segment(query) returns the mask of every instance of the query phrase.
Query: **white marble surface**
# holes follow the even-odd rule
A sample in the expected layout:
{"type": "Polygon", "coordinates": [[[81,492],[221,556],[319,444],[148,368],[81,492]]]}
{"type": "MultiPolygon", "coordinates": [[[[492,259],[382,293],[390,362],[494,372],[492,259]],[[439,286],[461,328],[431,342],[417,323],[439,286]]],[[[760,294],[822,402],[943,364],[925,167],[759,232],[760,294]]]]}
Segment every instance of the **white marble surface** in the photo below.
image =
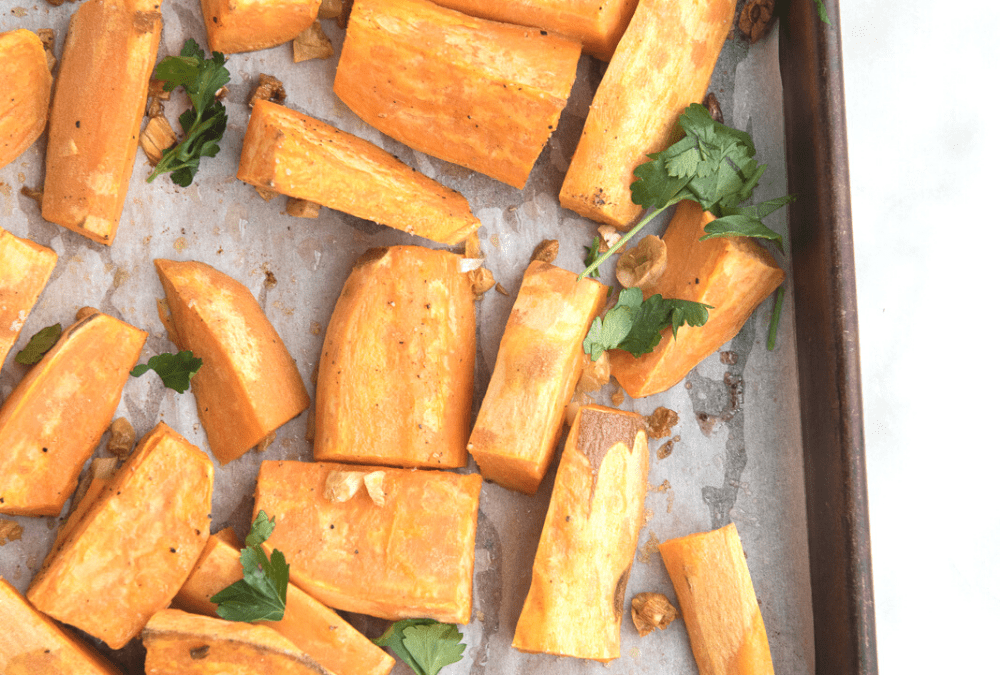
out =
{"type": "Polygon", "coordinates": [[[1000,620],[1000,520],[997,516],[997,477],[1000,473],[1000,447],[994,427],[1000,366],[993,344],[997,330],[995,228],[1000,220],[994,210],[1000,132],[994,114],[1000,46],[996,33],[1000,18],[1000,4],[979,0],[953,5],[925,0],[850,0],[841,3],[860,320],[879,661],[880,673],[1000,672],[995,646],[1000,620]]]}

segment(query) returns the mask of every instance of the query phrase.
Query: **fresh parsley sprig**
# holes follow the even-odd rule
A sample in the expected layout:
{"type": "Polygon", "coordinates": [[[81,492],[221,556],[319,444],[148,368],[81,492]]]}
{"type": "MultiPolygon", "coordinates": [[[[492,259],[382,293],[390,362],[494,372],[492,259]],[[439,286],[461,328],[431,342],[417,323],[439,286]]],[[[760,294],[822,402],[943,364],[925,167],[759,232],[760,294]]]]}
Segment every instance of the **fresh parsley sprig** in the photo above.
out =
{"type": "Polygon", "coordinates": [[[34,334],[26,345],[15,356],[15,361],[24,365],[32,365],[38,363],[42,358],[56,343],[60,337],[62,332],[61,324],[59,323],[43,328],[34,334]]]}
{"type": "Polygon", "coordinates": [[[261,544],[270,537],[275,527],[275,518],[268,519],[267,515],[262,509],[255,519],[246,540],[246,547],[241,550],[240,556],[244,577],[212,596],[209,600],[218,605],[216,612],[223,619],[242,622],[267,621],[280,621],[284,616],[290,568],[281,552],[274,549],[269,559],[261,544]]]}
{"type": "Polygon", "coordinates": [[[194,357],[192,351],[183,351],[177,354],[165,353],[151,357],[146,364],[136,365],[130,372],[131,376],[138,377],[151,370],[158,374],[166,387],[170,388],[180,393],[187,391],[192,377],[200,368],[202,364],[202,358],[194,357]]]}
{"type": "Polygon", "coordinates": [[[193,107],[180,115],[179,120],[185,135],[184,140],[165,153],[146,181],[151,182],[160,174],[169,172],[174,183],[183,187],[190,185],[199,167],[201,157],[214,157],[220,150],[218,142],[222,137],[228,121],[225,106],[215,98],[216,92],[230,81],[230,73],[225,67],[225,56],[219,52],[213,52],[210,60],[204,59],[204,53],[193,39],[187,39],[179,56],[165,57],[156,68],[156,77],[164,81],[164,91],[170,91],[179,86],[184,87],[193,107]]]}
{"type": "Polygon", "coordinates": [[[620,293],[617,304],[602,318],[595,318],[583,343],[583,349],[595,362],[606,349],[623,349],[637,357],[652,351],[661,340],[661,331],[670,326],[675,340],[679,328],[684,325],[702,326],[707,322],[712,306],[701,303],[676,299],[666,299],[657,293],[643,301],[641,289],[632,287],[624,290],[620,293]]]}
{"type": "Polygon", "coordinates": [[[447,624],[428,619],[407,619],[393,623],[382,636],[373,641],[377,645],[390,648],[396,656],[410,666],[417,675],[436,675],[443,667],[461,660],[466,645],[461,642],[462,635],[454,624],[447,624]]]}

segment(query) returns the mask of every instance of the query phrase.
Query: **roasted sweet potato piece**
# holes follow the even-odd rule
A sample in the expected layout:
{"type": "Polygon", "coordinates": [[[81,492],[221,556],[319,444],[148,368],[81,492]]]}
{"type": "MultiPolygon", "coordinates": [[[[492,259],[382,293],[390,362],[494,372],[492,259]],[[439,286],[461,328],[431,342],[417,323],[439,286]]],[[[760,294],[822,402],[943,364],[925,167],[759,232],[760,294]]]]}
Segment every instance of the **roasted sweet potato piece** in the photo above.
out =
{"type": "Polygon", "coordinates": [[[565,444],[533,566],[531,585],[514,633],[513,646],[521,651],[550,653],[607,662],[619,656],[620,631],[625,593],[642,523],[649,460],[644,418],[638,414],[597,406],[583,406],[579,412],[565,444]]]}
{"type": "Polygon", "coordinates": [[[460,258],[456,254],[419,247],[403,246],[370,250],[359,259],[344,286],[327,328],[318,374],[314,455],[316,459],[408,466],[461,468],[467,464],[467,444],[471,413],[475,351],[475,313],[471,282],[460,270],[460,258]]]}
{"type": "Polygon", "coordinates": [[[119,675],[119,671],[88,646],[58,626],[48,617],[37,610],[6,581],[0,577],[0,612],[3,628],[0,632],[0,673],[7,675],[52,675],[66,673],[77,675],[119,675]]]}
{"type": "Polygon", "coordinates": [[[621,350],[609,351],[612,374],[631,397],[635,398],[665,391],[679,382],[700,362],[736,335],[757,306],[783,282],[785,274],[766,250],[750,238],[715,238],[700,242],[705,226],[715,218],[694,202],[684,201],[679,204],[664,236],[669,264],[665,273],[652,286],[642,289],[645,297],[658,293],[664,297],[695,301],[711,305],[708,322],[702,327],[680,327],[675,340],[669,327],[654,350],[637,358],[621,350]]]}
{"type": "Polygon", "coordinates": [[[737,0],[641,0],[596,92],[580,139],[560,192],[561,205],[594,220],[626,230],[641,213],[641,207],[631,201],[630,184],[634,181],[633,170],[648,154],[660,151],[677,139],[676,122],[688,104],[703,101],[717,59],[732,23],[737,0]]]}
{"type": "Polygon", "coordinates": [[[23,29],[0,33],[0,93],[0,152],[0,168],[4,167],[19,156],[42,134],[47,122],[52,80],[47,64],[44,48],[36,33],[23,29]]]}
{"type": "Polygon", "coordinates": [[[150,77],[156,58],[162,22],[155,0],[88,0],[79,7],[71,20],[64,47],[51,108],[42,207],[42,217],[102,244],[112,245],[123,208],[137,150],[150,77]]]}
{"type": "Polygon", "coordinates": [[[28,239],[22,239],[0,228],[0,366],[4,362],[10,350],[16,342],[27,317],[48,280],[56,264],[57,256],[55,252],[28,239]]]}
{"type": "Polygon", "coordinates": [[[676,593],[699,671],[703,675],[773,675],[774,671],[766,631],[760,611],[743,548],[735,525],[731,523],[719,529],[664,541],[659,548],[676,593]]]}
{"type": "Polygon", "coordinates": [[[580,44],[544,31],[470,17],[424,0],[355,0],[352,9],[333,90],[356,114],[375,128],[417,150],[485,174],[522,189],[535,162],[557,124],[575,78],[580,44]]]}
{"type": "Polygon", "coordinates": [[[606,298],[607,288],[593,279],[576,280],[576,274],[536,260],[528,266],[501,341],[493,374],[467,446],[478,464],[483,477],[507,488],[533,495],[547,470],[562,430],[565,410],[580,376],[585,355],[582,349],[583,339],[606,298]]]}
{"type": "Polygon", "coordinates": [[[313,202],[442,243],[452,245],[462,241],[480,226],[479,220],[471,213],[468,203],[462,195],[421,174],[371,143],[265,99],[255,102],[246,134],[237,177],[255,186],[313,202]]]}
{"type": "Polygon", "coordinates": [[[322,0],[208,0],[200,0],[210,49],[227,54],[267,49],[292,40],[315,21],[322,0]]]}
{"type": "Polygon", "coordinates": [[[264,546],[283,551],[291,567],[291,581],[324,604],[340,609],[394,620],[404,618],[431,618],[444,622],[468,623],[471,615],[473,565],[481,476],[437,471],[420,471],[340,464],[264,461],[259,472],[254,513],[262,509],[277,519],[275,530],[264,546]],[[385,472],[382,487],[386,503],[377,505],[366,487],[344,501],[323,496],[331,472],[385,472]]]}
{"type": "MultiPolygon", "coordinates": [[[[394,665],[394,659],[374,644],[338,615],[291,583],[287,589],[285,617],[279,622],[258,622],[275,630],[320,664],[338,675],[387,675],[394,665]]],[[[189,612],[216,617],[216,605],[210,601],[210,597],[244,577],[238,548],[216,535],[209,538],[201,557],[173,602],[173,606],[189,612]]]]}
{"type": "Polygon", "coordinates": [[[160,317],[172,325],[179,349],[192,351],[204,364],[191,380],[199,412],[211,449],[222,465],[228,463],[259,443],[270,433],[309,407],[309,397],[295,363],[255,298],[245,286],[208,265],[200,262],[179,262],[159,259],[154,262],[166,295],[171,317],[160,317]]]}
{"type": "Polygon", "coordinates": [[[219,675],[223,673],[234,675],[266,674],[271,675],[340,675],[323,667],[284,637],[268,626],[234,622],[187,613],[176,609],[166,609],[153,615],[142,632],[142,639],[147,651],[145,670],[152,675],[219,675]]]}
{"type": "Polygon", "coordinates": [[[70,326],[55,345],[29,372],[0,407],[0,475],[0,512],[27,515],[58,515],[72,491],[83,465],[93,452],[111,421],[130,371],[138,359],[147,334],[117,319],[95,312],[70,326]]]}
{"type": "Polygon", "coordinates": [[[61,621],[77,627],[105,641],[111,648],[121,648],[140,631],[151,615],[168,606],[199,557],[209,535],[213,472],[213,464],[208,456],[162,422],[150,432],[58,548],[32,582],[27,597],[39,610],[61,621]]]}

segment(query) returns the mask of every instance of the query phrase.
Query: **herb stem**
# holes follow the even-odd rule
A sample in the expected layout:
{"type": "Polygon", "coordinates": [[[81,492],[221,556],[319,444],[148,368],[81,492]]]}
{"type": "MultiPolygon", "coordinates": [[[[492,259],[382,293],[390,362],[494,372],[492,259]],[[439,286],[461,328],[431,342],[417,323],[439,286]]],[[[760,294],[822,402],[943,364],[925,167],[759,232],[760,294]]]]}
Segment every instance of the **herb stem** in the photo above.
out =
{"type": "Polygon", "coordinates": [[[651,211],[634,226],[603,254],[592,263],[578,276],[577,281],[579,281],[596,269],[606,260],[611,256],[618,252],[632,237],[640,231],[652,220],[668,207],[664,206],[651,211]]]}
{"type": "Polygon", "coordinates": [[[773,351],[775,347],[777,332],[785,291],[785,286],[783,283],[776,291],[774,307],[772,311],[767,347],[768,351],[773,351]]]}

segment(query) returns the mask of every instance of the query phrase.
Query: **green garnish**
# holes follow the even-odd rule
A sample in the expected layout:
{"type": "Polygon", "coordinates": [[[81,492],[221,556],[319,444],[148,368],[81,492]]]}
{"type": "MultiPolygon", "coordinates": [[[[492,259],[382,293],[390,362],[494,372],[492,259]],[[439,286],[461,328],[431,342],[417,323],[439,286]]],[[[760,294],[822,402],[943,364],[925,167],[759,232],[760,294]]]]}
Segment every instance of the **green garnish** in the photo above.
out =
{"type": "Polygon", "coordinates": [[[620,293],[617,304],[602,318],[595,318],[583,342],[583,349],[595,362],[606,349],[623,349],[637,357],[652,351],[661,340],[661,331],[670,326],[675,340],[679,328],[686,324],[690,326],[703,326],[708,320],[708,310],[714,308],[703,303],[674,299],[664,299],[659,293],[642,300],[642,291],[638,288],[627,288],[620,293]]]}
{"type": "Polygon", "coordinates": [[[600,254],[600,236],[596,235],[595,236],[590,247],[584,246],[587,252],[584,263],[590,271],[587,276],[600,279],[600,273],[595,264],[600,254]]]}
{"type": "Polygon", "coordinates": [[[131,377],[139,377],[151,369],[159,375],[165,386],[181,393],[185,392],[189,387],[192,376],[199,370],[202,364],[202,359],[194,357],[192,351],[183,351],[177,354],[165,353],[151,357],[147,363],[135,366],[130,372],[131,377]]]}
{"type": "Polygon", "coordinates": [[[283,554],[275,548],[269,559],[261,544],[269,538],[275,528],[275,518],[268,519],[267,515],[262,509],[255,519],[246,540],[246,547],[241,550],[240,559],[244,573],[243,579],[237,581],[211,597],[210,601],[218,605],[216,612],[221,618],[232,621],[251,622],[264,620],[269,621],[280,621],[284,616],[289,575],[289,567],[283,554]]]}
{"type": "Polygon", "coordinates": [[[818,12],[820,18],[825,24],[830,24],[829,16],[828,15],[823,0],[813,0],[818,12]]]}
{"type": "Polygon", "coordinates": [[[172,181],[183,187],[189,186],[198,170],[201,157],[214,157],[220,150],[218,143],[226,129],[227,117],[224,105],[215,98],[216,92],[230,81],[230,73],[225,67],[224,54],[213,51],[211,60],[205,60],[203,52],[193,39],[187,39],[179,56],[165,57],[156,68],[155,76],[164,81],[164,91],[171,91],[178,86],[184,87],[193,107],[180,115],[179,120],[185,135],[184,140],[165,153],[147,180],[151,182],[160,174],[170,172],[172,181]]]}
{"type": "Polygon", "coordinates": [[[772,351],[775,347],[779,321],[781,311],[785,292],[785,285],[783,284],[776,290],[774,306],[771,317],[767,347],[768,351],[772,351]]]}
{"type": "Polygon", "coordinates": [[[396,656],[408,665],[418,675],[436,675],[443,667],[461,660],[466,645],[461,642],[462,635],[454,624],[447,624],[428,619],[407,619],[393,623],[382,636],[372,641],[377,645],[390,648],[396,656]]]}
{"type": "Polygon", "coordinates": [[[43,328],[34,334],[24,348],[19,351],[15,356],[15,362],[26,365],[32,365],[39,362],[47,351],[48,351],[55,345],[62,333],[61,324],[59,323],[43,328]]]}

